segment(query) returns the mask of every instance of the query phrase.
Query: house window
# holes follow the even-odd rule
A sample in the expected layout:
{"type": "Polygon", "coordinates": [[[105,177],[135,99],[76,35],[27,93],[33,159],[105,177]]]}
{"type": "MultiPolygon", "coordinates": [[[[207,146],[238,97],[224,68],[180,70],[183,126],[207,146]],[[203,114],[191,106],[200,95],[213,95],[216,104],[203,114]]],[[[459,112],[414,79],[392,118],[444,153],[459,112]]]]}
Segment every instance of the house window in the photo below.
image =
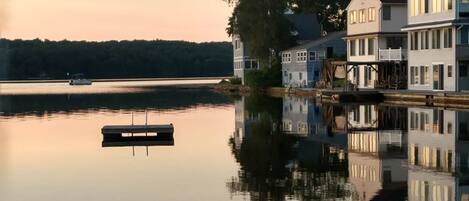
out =
{"type": "Polygon", "coordinates": [[[435,49],[440,49],[441,37],[441,35],[440,30],[433,30],[432,33],[432,48],[435,49]]]}
{"type": "Polygon", "coordinates": [[[411,16],[417,16],[419,13],[419,1],[421,0],[410,0],[410,8],[411,16]]]}
{"type": "Polygon", "coordinates": [[[452,10],[453,6],[453,2],[452,1],[454,0],[444,0],[444,9],[445,11],[452,10]]]}
{"type": "Polygon", "coordinates": [[[425,66],[420,66],[420,84],[426,84],[425,81],[426,81],[425,78],[425,66]]]}
{"type": "Polygon", "coordinates": [[[287,71],[284,71],[284,76],[287,77],[288,75],[287,71]]]}
{"type": "Polygon", "coordinates": [[[350,40],[350,56],[356,56],[356,41],[358,40],[350,40]]]}
{"type": "Polygon", "coordinates": [[[432,0],[432,12],[435,13],[441,12],[441,0],[432,0]]]}
{"type": "Polygon", "coordinates": [[[303,75],[300,71],[299,75],[299,79],[302,80],[303,79],[303,75]]]}
{"type": "MultiPolygon", "coordinates": [[[[429,3],[428,1],[430,0],[420,0],[420,14],[423,14],[428,13],[429,9],[429,3]]],[[[417,3],[418,5],[418,2],[417,3]]]]}
{"type": "Polygon", "coordinates": [[[468,66],[461,64],[460,65],[459,71],[460,77],[467,77],[468,75],[468,66]]]}
{"type": "Polygon", "coordinates": [[[357,14],[355,10],[354,10],[350,12],[349,17],[350,24],[356,24],[357,22],[357,14]]]}
{"type": "Polygon", "coordinates": [[[414,73],[415,75],[414,68],[416,67],[412,66],[410,68],[410,84],[414,84],[415,82],[415,76],[414,73]]]}
{"type": "Polygon", "coordinates": [[[421,48],[422,50],[427,49],[429,49],[429,33],[428,31],[424,31],[420,33],[421,38],[420,42],[421,48]]]}
{"type": "Polygon", "coordinates": [[[383,6],[383,20],[391,20],[391,6],[387,5],[383,6]]]}
{"type": "Polygon", "coordinates": [[[310,51],[309,54],[309,61],[316,61],[316,52],[314,51],[310,51]]]}
{"type": "Polygon", "coordinates": [[[282,63],[290,63],[291,61],[291,53],[283,53],[282,56],[282,63]]]}
{"type": "Polygon", "coordinates": [[[448,134],[452,134],[453,126],[451,122],[448,122],[447,127],[447,132],[448,134]]]}
{"type": "Polygon", "coordinates": [[[418,32],[412,32],[410,35],[410,44],[411,50],[418,50],[419,48],[419,36],[418,32]]]}
{"type": "Polygon", "coordinates": [[[444,34],[444,48],[452,48],[452,40],[453,36],[452,35],[452,28],[446,28],[448,29],[444,29],[443,36],[444,34]]]}
{"type": "Polygon", "coordinates": [[[425,66],[425,72],[424,70],[425,76],[425,82],[423,83],[428,84],[430,83],[430,81],[429,66],[425,66]]]}
{"type": "Polygon", "coordinates": [[[461,44],[468,44],[469,34],[469,27],[466,25],[462,27],[460,31],[461,38],[460,42],[461,40],[461,44]]]}
{"type": "Polygon", "coordinates": [[[359,23],[365,23],[366,21],[366,10],[364,9],[360,9],[359,12],[359,23]]]}
{"type": "Polygon", "coordinates": [[[452,65],[448,65],[448,77],[452,77],[453,75],[453,69],[452,65]]]}
{"type": "Polygon", "coordinates": [[[359,55],[361,56],[365,55],[365,39],[360,39],[359,42],[359,55]]]}
{"type": "Polygon", "coordinates": [[[306,62],[307,58],[307,54],[306,51],[299,51],[301,52],[297,52],[297,59],[296,57],[297,62],[306,62]]]}
{"type": "Polygon", "coordinates": [[[368,41],[368,55],[374,55],[374,38],[369,38],[368,41]]]}
{"type": "Polygon", "coordinates": [[[376,10],[373,6],[372,8],[368,8],[368,21],[371,22],[375,21],[376,19],[376,10]]]}
{"type": "Polygon", "coordinates": [[[419,67],[414,67],[416,66],[412,67],[411,68],[411,84],[415,84],[413,85],[419,84],[419,67]]]}

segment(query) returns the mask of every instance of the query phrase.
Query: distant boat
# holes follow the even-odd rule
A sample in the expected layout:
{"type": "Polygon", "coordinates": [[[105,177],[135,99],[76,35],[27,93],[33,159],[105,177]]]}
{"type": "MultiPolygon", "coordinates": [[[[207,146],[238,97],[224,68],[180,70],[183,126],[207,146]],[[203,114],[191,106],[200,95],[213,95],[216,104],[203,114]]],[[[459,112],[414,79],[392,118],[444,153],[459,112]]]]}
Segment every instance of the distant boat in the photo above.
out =
{"type": "Polygon", "coordinates": [[[92,81],[88,79],[85,79],[83,74],[74,74],[71,79],[69,83],[71,85],[92,85],[92,81]]]}

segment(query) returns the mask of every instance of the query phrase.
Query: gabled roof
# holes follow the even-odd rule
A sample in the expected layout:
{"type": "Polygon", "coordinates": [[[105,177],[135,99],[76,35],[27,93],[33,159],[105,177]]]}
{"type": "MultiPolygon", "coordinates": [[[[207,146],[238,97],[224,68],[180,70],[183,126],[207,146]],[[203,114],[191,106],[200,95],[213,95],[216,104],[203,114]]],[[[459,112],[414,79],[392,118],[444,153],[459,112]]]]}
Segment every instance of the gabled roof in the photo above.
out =
{"type": "Polygon", "coordinates": [[[298,33],[296,40],[298,41],[302,41],[313,40],[319,38],[321,34],[321,28],[318,21],[317,16],[316,14],[287,14],[286,17],[294,26],[296,30],[298,33]]]}
{"type": "MultiPolygon", "coordinates": [[[[307,49],[321,45],[329,41],[343,38],[347,35],[346,31],[342,31],[338,32],[335,32],[331,33],[326,36],[320,38],[316,40],[313,40],[304,44],[291,48],[284,51],[298,50],[302,50],[307,49]]],[[[345,41],[344,42],[345,44],[345,41]]]]}

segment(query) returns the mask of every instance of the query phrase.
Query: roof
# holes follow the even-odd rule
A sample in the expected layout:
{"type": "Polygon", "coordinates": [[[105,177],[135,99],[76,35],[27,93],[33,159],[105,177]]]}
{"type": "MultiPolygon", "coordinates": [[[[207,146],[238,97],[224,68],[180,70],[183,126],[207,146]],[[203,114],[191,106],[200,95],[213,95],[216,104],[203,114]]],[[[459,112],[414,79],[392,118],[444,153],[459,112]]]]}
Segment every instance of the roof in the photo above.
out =
{"type": "Polygon", "coordinates": [[[297,37],[297,41],[301,41],[312,40],[319,38],[321,34],[321,28],[317,18],[317,14],[287,14],[286,17],[293,25],[298,33],[297,37]]]}
{"type": "Polygon", "coordinates": [[[291,48],[285,51],[296,50],[300,50],[307,49],[324,44],[325,43],[332,40],[341,39],[345,37],[346,35],[346,31],[342,31],[338,32],[334,32],[327,35],[318,39],[314,40],[311,41],[295,47],[291,48]]]}
{"type": "Polygon", "coordinates": [[[457,19],[455,20],[449,20],[437,21],[422,23],[409,24],[401,29],[403,31],[411,31],[423,29],[439,28],[457,25],[469,25],[469,19],[457,19]]]}

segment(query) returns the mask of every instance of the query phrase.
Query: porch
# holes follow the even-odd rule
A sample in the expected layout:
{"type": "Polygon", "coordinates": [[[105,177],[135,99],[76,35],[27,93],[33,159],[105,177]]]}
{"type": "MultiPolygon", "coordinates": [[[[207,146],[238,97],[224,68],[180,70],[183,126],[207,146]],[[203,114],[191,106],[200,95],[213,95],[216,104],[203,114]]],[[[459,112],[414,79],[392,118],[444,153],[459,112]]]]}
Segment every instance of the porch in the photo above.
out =
{"type": "MultiPolygon", "coordinates": [[[[407,89],[407,63],[404,61],[394,61],[388,60],[390,61],[366,62],[347,62],[346,80],[350,80],[352,85],[352,89],[356,89],[359,87],[355,86],[360,83],[360,78],[364,81],[366,86],[370,87],[371,85],[372,89],[397,90],[402,89],[407,89]],[[349,78],[349,74],[353,71],[354,75],[351,80],[349,78]],[[360,73],[360,69],[363,66],[365,73],[360,73]],[[371,75],[371,72],[375,72],[374,76],[371,75]]],[[[349,89],[351,87],[345,87],[349,89]]]]}

